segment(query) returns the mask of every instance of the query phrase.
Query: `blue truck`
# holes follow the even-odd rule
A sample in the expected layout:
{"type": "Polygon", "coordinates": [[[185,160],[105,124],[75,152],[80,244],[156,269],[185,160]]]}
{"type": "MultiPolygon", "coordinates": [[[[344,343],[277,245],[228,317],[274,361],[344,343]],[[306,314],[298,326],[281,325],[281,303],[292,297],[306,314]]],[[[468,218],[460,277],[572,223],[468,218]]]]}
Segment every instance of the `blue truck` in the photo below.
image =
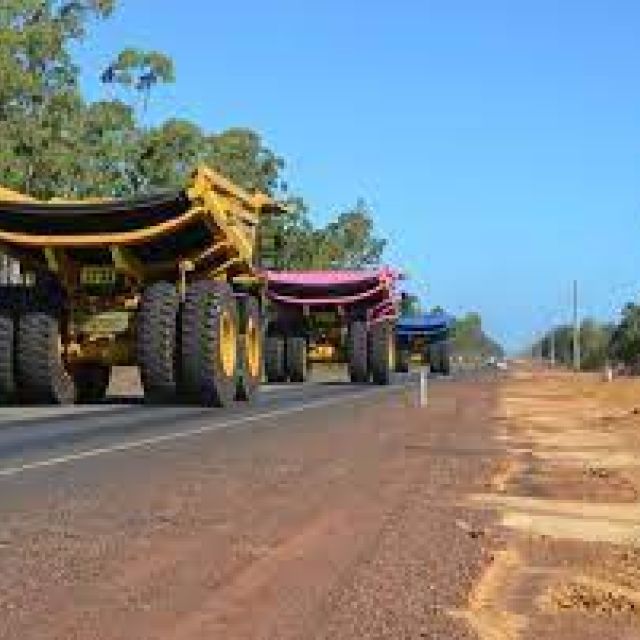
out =
{"type": "Polygon", "coordinates": [[[432,372],[444,375],[449,375],[451,367],[451,334],[455,321],[454,317],[442,310],[410,316],[401,316],[396,322],[396,371],[401,372],[408,372],[412,358],[419,357],[423,364],[429,365],[432,372]]]}

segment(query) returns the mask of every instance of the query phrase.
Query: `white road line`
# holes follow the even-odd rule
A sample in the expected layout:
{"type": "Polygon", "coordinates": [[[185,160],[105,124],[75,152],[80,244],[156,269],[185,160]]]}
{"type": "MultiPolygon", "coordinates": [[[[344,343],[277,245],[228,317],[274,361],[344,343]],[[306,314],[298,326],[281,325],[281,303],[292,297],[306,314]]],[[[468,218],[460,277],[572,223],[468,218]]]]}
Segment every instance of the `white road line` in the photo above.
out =
{"type": "Polygon", "coordinates": [[[0,469],[0,477],[9,477],[18,475],[27,471],[58,466],[77,461],[113,453],[154,446],[161,443],[177,440],[253,422],[299,413],[306,410],[362,398],[371,395],[378,394],[389,386],[351,394],[311,401],[294,407],[284,408],[237,418],[215,423],[183,431],[160,435],[138,440],[123,442],[112,446],[82,451],[58,457],[46,459],[13,467],[0,469]]]}

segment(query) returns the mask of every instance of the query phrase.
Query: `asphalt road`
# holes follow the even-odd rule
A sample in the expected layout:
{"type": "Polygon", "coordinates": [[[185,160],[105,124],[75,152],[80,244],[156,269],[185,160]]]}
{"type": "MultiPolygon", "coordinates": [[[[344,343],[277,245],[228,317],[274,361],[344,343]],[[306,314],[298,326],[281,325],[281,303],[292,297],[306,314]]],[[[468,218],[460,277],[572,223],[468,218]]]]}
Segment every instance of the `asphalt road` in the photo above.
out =
{"type": "Polygon", "coordinates": [[[180,407],[147,407],[134,397],[99,406],[62,408],[3,408],[0,416],[0,640],[91,638],[95,640],[208,640],[212,638],[290,640],[418,638],[472,638],[463,614],[449,614],[465,606],[465,597],[486,561],[486,515],[459,505],[466,494],[485,483],[497,452],[490,442],[494,382],[466,379],[431,380],[429,408],[417,408],[417,376],[404,376],[388,387],[355,386],[337,381],[267,387],[256,401],[223,410],[180,407]]]}
{"type": "Polygon", "coordinates": [[[0,480],[46,468],[50,468],[108,455],[123,455],[128,451],[151,448],[173,441],[201,436],[221,430],[272,422],[277,418],[394,390],[399,386],[416,385],[416,376],[398,376],[394,384],[389,387],[357,386],[336,380],[290,385],[265,385],[255,400],[249,403],[237,403],[226,409],[177,406],[146,406],[138,395],[128,398],[119,397],[103,404],[66,407],[0,407],[0,480]]]}

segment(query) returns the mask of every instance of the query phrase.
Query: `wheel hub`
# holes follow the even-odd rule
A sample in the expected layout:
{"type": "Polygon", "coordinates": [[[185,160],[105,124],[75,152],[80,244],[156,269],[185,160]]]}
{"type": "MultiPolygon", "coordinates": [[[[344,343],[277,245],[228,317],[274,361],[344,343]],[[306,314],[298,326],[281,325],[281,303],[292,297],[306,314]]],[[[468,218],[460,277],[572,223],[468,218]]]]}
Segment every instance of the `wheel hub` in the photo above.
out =
{"type": "Polygon", "coordinates": [[[261,359],[260,339],[258,327],[257,327],[253,318],[249,318],[247,325],[246,336],[246,341],[247,367],[251,377],[258,377],[260,373],[261,359]]]}
{"type": "Polygon", "coordinates": [[[220,317],[220,359],[225,376],[230,377],[235,374],[236,366],[237,333],[235,324],[229,312],[225,310],[220,317]]]}

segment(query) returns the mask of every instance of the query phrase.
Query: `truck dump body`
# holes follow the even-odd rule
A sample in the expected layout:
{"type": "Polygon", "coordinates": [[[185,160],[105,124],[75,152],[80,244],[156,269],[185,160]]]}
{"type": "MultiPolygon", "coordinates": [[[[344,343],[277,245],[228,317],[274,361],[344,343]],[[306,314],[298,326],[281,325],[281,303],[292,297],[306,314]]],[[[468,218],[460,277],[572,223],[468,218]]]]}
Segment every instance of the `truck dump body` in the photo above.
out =
{"type": "Polygon", "coordinates": [[[446,335],[451,329],[455,320],[453,317],[445,313],[429,313],[416,316],[407,316],[399,318],[396,325],[396,332],[399,337],[409,337],[423,335],[429,337],[446,335]]]}
{"type": "Polygon", "coordinates": [[[81,265],[102,265],[111,263],[111,248],[126,246],[132,259],[146,265],[147,269],[164,272],[174,269],[180,257],[204,251],[212,241],[211,234],[202,219],[197,219],[190,210],[191,204],[185,192],[181,191],[140,198],[88,204],[26,203],[0,203],[0,240],[8,244],[22,261],[31,266],[47,262],[42,247],[63,249],[70,260],[81,265]]]}
{"type": "Polygon", "coordinates": [[[347,312],[363,309],[370,321],[397,317],[397,304],[394,287],[397,275],[387,268],[376,271],[298,271],[286,272],[266,271],[267,297],[278,304],[319,309],[339,308],[347,312]]]}
{"type": "Polygon", "coordinates": [[[92,242],[91,234],[127,232],[137,231],[160,224],[183,214],[188,210],[190,205],[186,192],[180,191],[153,194],[134,198],[85,203],[43,202],[24,202],[0,201],[0,223],[4,240],[29,243],[28,236],[35,235],[41,237],[52,236],[60,238],[68,237],[63,243],[84,242],[92,242]],[[22,240],[18,234],[24,235],[22,240]]]}
{"type": "Polygon", "coordinates": [[[176,273],[179,263],[186,260],[192,262],[196,271],[208,271],[212,264],[231,271],[231,275],[253,274],[252,259],[259,213],[272,205],[264,197],[247,194],[214,172],[201,168],[195,174],[188,188],[125,199],[88,202],[38,202],[16,194],[14,199],[0,200],[0,243],[10,253],[30,267],[51,267],[51,259],[46,250],[63,251],[66,259],[79,266],[111,264],[116,261],[122,262],[121,256],[114,256],[114,249],[125,249],[130,266],[135,265],[141,279],[176,273]]]}

